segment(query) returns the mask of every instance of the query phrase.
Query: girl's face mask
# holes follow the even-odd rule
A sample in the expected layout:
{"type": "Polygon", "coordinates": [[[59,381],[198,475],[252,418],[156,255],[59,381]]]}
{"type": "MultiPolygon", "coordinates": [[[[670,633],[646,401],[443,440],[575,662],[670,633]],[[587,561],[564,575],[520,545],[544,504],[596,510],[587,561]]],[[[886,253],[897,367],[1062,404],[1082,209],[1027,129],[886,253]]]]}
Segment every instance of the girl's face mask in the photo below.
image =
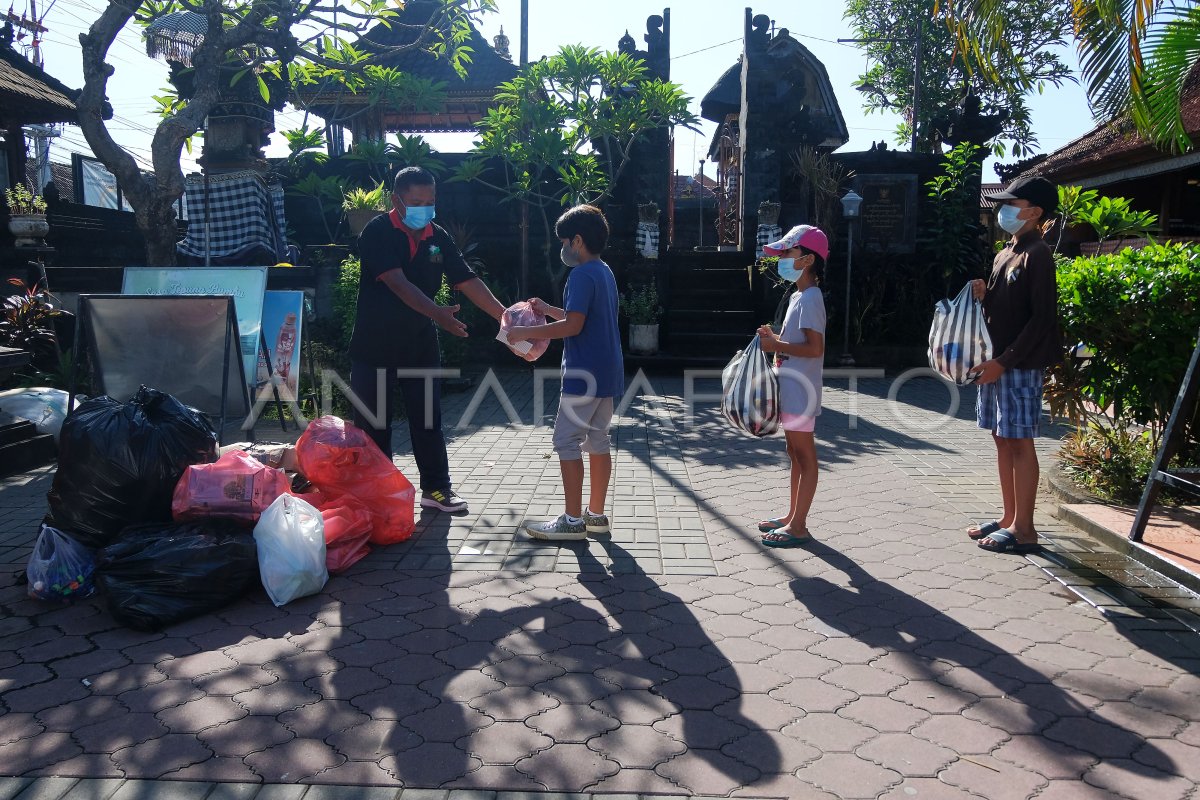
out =
{"type": "Polygon", "coordinates": [[[785,258],[781,257],[778,261],[777,266],[778,273],[781,279],[788,282],[796,282],[802,274],[803,271],[795,268],[795,258],[785,258]]]}

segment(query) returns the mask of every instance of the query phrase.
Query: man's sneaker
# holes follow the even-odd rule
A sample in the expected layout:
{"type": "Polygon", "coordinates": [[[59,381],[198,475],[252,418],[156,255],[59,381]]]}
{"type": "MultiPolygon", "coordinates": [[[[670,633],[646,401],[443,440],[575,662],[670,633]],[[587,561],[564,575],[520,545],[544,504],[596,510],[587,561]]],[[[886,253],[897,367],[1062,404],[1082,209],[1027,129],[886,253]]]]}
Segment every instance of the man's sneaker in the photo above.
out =
{"type": "Polygon", "coordinates": [[[422,493],[420,504],[422,507],[433,508],[450,513],[466,512],[468,508],[467,501],[460,497],[452,490],[435,490],[422,493]]]}
{"type": "Polygon", "coordinates": [[[569,522],[565,514],[554,520],[538,523],[526,521],[522,527],[534,538],[551,541],[564,541],[583,540],[587,538],[587,530],[583,520],[573,523],[569,522]]]}
{"type": "Polygon", "coordinates": [[[583,513],[583,519],[585,524],[586,532],[591,535],[604,534],[611,534],[610,522],[608,516],[604,514],[593,514],[589,509],[585,509],[583,513]]]}

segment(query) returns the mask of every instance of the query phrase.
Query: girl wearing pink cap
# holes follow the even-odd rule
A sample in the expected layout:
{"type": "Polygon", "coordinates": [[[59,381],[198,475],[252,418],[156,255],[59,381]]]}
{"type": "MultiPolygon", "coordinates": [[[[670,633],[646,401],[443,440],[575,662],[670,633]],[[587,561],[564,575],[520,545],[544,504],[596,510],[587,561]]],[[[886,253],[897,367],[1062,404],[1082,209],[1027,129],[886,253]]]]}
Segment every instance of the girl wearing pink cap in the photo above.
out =
{"type": "Polygon", "coordinates": [[[806,224],[793,227],[782,239],[763,247],[765,255],[779,256],[778,273],[783,280],[796,283],[796,290],[790,300],[780,333],[776,334],[768,324],[757,329],[763,352],[778,354],[781,416],[790,463],[790,505],[787,514],[759,523],[763,544],[770,547],[793,547],[805,544],[812,539],[807,527],[807,517],[815,494],[818,478],[818,464],[814,436],[816,418],[821,412],[821,394],[826,314],[821,288],[829,246],[826,234],[818,228],[806,224]]]}

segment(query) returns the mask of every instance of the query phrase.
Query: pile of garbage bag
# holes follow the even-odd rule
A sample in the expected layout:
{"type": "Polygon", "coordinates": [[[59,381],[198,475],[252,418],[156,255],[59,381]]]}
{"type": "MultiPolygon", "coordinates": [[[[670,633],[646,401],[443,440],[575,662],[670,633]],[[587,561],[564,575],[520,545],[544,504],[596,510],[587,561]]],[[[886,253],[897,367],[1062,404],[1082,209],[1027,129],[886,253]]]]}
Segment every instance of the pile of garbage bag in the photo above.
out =
{"type": "Polygon", "coordinates": [[[414,527],[415,488],[362,430],[333,416],[312,421],[296,446],[276,443],[241,444],[218,450],[216,432],[203,414],[156,390],[144,387],[125,404],[105,396],[83,402],[61,425],[58,469],[48,496],[50,510],[26,569],[30,596],[62,603],[101,592],[115,620],[134,629],[152,630],[219,609],[261,585],[276,606],[322,591],[330,575],[347,569],[370,553],[370,544],[390,544],[410,537],[414,527]],[[292,491],[294,485],[309,488],[303,493],[292,491]]]}

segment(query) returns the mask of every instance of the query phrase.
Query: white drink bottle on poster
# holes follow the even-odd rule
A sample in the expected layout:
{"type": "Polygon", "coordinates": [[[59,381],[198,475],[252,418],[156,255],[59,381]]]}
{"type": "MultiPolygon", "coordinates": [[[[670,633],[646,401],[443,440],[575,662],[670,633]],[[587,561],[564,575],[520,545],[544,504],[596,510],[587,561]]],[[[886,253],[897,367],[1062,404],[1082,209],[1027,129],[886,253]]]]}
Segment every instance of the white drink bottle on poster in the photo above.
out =
{"type": "Polygon", "coordinates": [[[260,347],[258,350],[255,387],[256,391],[267,385],[270,380],[269,366],[265,349],[265,347],[260,347]]]}
{"type": "Polygon", "coordinates": [[[274,370],[277,381],[281,384],[290,384],[290,372],[296,341],[296,314],[288,313],[283,324],[280,328],[276,342],[274,370]]]}

